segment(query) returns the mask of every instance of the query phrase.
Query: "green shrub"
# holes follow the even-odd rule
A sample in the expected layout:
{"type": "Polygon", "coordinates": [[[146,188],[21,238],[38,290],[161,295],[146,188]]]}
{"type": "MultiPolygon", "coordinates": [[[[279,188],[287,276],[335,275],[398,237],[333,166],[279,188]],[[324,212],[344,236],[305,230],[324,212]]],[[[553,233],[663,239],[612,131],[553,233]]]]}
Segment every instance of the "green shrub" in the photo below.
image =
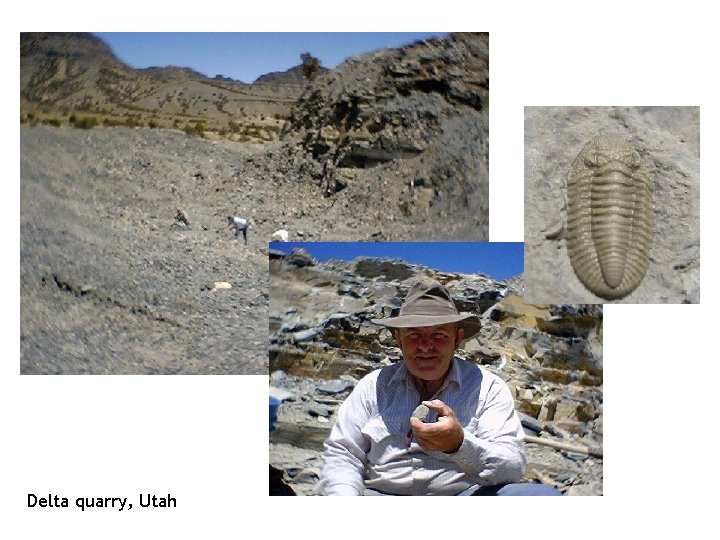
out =
{"type": "Polygon", "coordinates": [[[104,126],[113,127],[121,126],[126,125],[126,121],[124,121],[120,119],[112,118],[104,118],[102,122],[104,126]]]}
{"type": "Polygon", "coordinates": [[[311,80],[320,72],[321,63],[319,59],[313,56],[308,52],[304,52],[306,53],[301,54],[301,58],[302,62],[301,67],[301,71],[303,75],[306,79],[311,80]]]}
{"type": "Polygon", "coordinates": [[[76,128],[85,129],[90,129],[98,125],[98,121],[96,117],[84,117],[82,118],[76,118],[73,123],[76,128]]]}
{"type": "Polygon", "coordinates": [[[201,122],[197,120],[194,126],[189,124],[185,126],[184,130],[186,134],[193,136],[204,137],[205,125],[201,122]]]}

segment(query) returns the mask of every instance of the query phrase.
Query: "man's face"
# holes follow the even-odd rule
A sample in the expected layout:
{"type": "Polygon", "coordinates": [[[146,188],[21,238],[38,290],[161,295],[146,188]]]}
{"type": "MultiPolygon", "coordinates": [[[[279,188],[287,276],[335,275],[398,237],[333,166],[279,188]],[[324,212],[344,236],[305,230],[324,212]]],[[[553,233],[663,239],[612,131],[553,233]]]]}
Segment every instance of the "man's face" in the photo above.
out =
{"type": "Polygon", "coordinates": [[[464,335],[463,329],[459,328],[457,324],[447,324],[434,326],[413,328],[401,328],[395,331],[395,336],[402,351],[407,368],[413,376],[426,381],[436,381],[441,380],[446,376],[453,358],[455,351],[464,335]]]}

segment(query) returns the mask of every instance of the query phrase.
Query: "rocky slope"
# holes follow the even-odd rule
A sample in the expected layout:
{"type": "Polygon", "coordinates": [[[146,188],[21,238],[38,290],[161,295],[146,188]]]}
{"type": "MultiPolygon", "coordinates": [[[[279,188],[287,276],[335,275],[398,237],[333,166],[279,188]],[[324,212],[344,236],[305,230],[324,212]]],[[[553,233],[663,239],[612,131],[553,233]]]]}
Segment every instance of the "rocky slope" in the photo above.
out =
{"type": "Polygon", "coordinates": [[[410,277],[425,274],[446,284],[460,310],[481,314],[484,326],[477,337],[462,343],[458,355],[483,366],[506,380],[514,396],[527,435],[589,449],[591,453],[558,449],[534,442],[525,444],[530,461],[526,479],[544,481],[570,495],[602,495],[602,305],[524,305],[521,277],[499,283],[484,275],[446,274],[398,260],[358,259],[350,263],[335,261],[321,264],[299,251],[289,256],[271,253],[270,272],[270,393],[283,400],[270,439],[270,465],[275,477],[270,492],[278,494],[289,487],[298,495],[311,495],[320,470],[322,445],[334,422],[337,409],[359,379],[371,371],[402,359],[388,330],[370,323],[370,318],[388,316],[399,307],[410,277]]]}
{"type": "Polygon", "coordinates": [[[237,243],[225,226],[228,214],[251,216],[247,192],[257,199],[270,198],[272,189],[251,178],[238,178],[233,163],[253,157],[245,150],[186,136],[181,132],[123,129],[89,131],[64,128],[21,128],[20,268],[21,272],[21,372],[26,373],[219,373],[224,374],[267,373],[267,269],[266,240],[273,228],[259,219],[252,221],[248,247],[237,243]],[[176,207],[185,207],[191,228],[174,220],[176,207]],[[229,282],[231,289],[216,288],[215,282],[229,282]]]}
{"type": "MultiPolygon", "coordinates": [[[[20,134],[21,157],[20,212],[21,371],[29,373],[267,373],[267,243],[274,230],[288,229],[292,239],[319,240],[377,239],[389,234],[371,201],[358,201],[351,212],[341,193],[329,198],[319,196],[314,185],[298,183],[289,192],[279,163],[290,169],[291,158],[282,143],[253,144],[195,138],[178,131],[120,128],[87,130],[46,127],[21,127],[20,134]],[[237,244],[225,226],[225,218],[232,213],[250,219],[249,247],[237,244]],[[174,220],[177,206],[185,209],[191,223],[190,230],[174,220]],[[229,282],[234,289],[212,291],[215,282],[229,282]]],[[[392,235],[416,239],[417,230],[412,223],[396,222],[392,235]]]]}

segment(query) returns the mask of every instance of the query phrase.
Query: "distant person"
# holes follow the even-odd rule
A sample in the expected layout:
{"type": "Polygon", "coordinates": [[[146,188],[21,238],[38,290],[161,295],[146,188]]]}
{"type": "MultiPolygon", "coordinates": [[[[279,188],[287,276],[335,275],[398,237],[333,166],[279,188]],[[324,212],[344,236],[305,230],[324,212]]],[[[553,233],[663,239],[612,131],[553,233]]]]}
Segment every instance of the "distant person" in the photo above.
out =
{"type": "Polygon", "coordinates": [[[480,329],[480,319],[472,313],[459,313],[448,291],[437,281],[422,278],[412,283],[397,317],[372,320],[392,330],[404,360],[372,372],[363,378],[340,407],[337,420],[325,444],[324,463],[317,488],[323,495],[561,495],[560,491],[544,484],[522,483],[527,463],[523,442],[524,433],[509,388],[500,378],[475,364],[454,356],[461,341],[475,335],[480,329]]]}
{"type": "Polygon", "coordinates": [[[236,241],[237,239],[238,241],[241,233],[244,239],[244,244],[247,245],[247,240],[248,220],[235,216],[227,216],[227,222],[228,220],[227,228],[233,229],[235,232],[236,241]]]}
{"type": "Polygon", "coordinates": [[[181,223],[188,227],[189,229],[190,225],[190,222],[183,208],[177,208],[176,210],[176,214],[175,218],[176,222],[181,223]]]}

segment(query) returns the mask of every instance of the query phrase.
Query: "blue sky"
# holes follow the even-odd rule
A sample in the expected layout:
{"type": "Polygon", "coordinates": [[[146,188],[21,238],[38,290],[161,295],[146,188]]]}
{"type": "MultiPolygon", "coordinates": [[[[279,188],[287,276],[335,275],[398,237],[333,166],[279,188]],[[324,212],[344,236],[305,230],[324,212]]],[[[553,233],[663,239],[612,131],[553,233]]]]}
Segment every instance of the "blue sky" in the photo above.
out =
{"type": "Polygon", "coordinates": [[[309,52],[320,60],[324,67],[334,68],[349,57],[387,47],[394,48],[422,39],[444,36],[444,32],[428,33],[360,33],[356,32],[336,33],[327,32],[311,33],[288,32],[282,33],[176,33],[172,32],[116,33],[93,33],[109,45],[120,60],[135,68],[160,67],[171,65],[191,68],[211,78],[220,75],[248,83],[267,73],[287,70],[301,63],[300,54],[309,52]]]}
{"type": "Polygon", "coordinates": [[[289,252],[296,247],[302,247],[318,260],[323,261],[330,259],[351,260],[359,256],[400,258],[408,262],[424,265],[434,269],[449,272],[470,273],[480,273],[488,275],[497,280],[503,280],[521,274],[524,268],[523,243],[488,242],[435,242],[431,243],[417,242],[298,242],[278,243],[273,241],[271,248],[289,252]]]}

